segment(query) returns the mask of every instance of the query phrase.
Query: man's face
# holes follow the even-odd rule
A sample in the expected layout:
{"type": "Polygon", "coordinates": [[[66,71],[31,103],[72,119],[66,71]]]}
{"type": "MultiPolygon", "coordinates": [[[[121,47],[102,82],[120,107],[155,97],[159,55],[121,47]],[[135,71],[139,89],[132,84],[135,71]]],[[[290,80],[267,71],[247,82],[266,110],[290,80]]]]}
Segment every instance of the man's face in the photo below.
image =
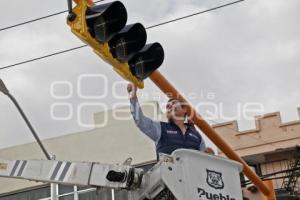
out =
{"type": "Polygon", "coordinates": [[[182,104],[181,102],[175,99],[174,99],[170,101],[169,101],[166,106],[167,113],[166,114],[168,120],[184,120],[185,118],[186,113],[186,109],[182,104]]]}

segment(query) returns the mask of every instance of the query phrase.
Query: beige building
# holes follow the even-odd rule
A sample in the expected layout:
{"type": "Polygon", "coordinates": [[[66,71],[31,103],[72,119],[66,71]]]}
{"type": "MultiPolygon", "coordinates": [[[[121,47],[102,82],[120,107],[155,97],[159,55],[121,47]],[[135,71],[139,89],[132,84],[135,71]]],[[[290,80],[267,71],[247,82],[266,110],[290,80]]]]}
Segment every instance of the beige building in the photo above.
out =
{"type": "MultiPolygon", "coordinates": [[[[273,184],[275,189],[283,191],[287,189],[297,193],[300,188],[300,168],[300,120],[284,123],[282,123],[280,113],[277,112],[255,117],[255,129],[239,132],[237,121],[233,121],[215,125],[213,127],[232,148],[250,165],[251,165],[258,175],[263,176],[267,179],[273,179],[273,184]],[[289,170],[293,168],[294,170],[289,170]]],[[[300,115],[300,108],[298,108],[299,117],[300,115]]]]}

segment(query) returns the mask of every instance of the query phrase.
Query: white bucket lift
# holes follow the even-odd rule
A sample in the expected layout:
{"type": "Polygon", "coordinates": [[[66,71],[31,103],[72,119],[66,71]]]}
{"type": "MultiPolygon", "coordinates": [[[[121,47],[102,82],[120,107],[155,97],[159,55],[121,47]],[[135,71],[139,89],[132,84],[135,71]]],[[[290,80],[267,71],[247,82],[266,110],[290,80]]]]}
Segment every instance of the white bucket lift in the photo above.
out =
{"type": "Polygon", "coordinates": [[[166,186],[178,200],[241,200],[242,196],[240,180],[239,174],[242,170],[242,165],[236,162],[224,158],[203,153],[197,151],[180,149],[182,150],[175,150],[168,160],[160,162],[144,175],[143,182],[140,189],[131,193],[135,199],[141,200],[146,198],[151,199],[155,198],[166,186]]]}
{"type": "Polygon", "coordinates": [[[104,164],[89,162],[77,162],[45,160],[13,160],[15,161],[0,160],[0,177],[18,178],[42,182],[75,185],[89,186],[99,188],[112,188],[118,190],[126,190],[130,200],[160,199],[162,192],[167,190],[171,192],[177,200],[242,200],[242,194],[239,174],[242,170],[242,165],[236,162],[217,156],[207,154],[192,150],[179,149],[173,152],[173,154],[158,162],[154,167],[144,174],[143,170],[132,166],[113,164],[104,164]]]}

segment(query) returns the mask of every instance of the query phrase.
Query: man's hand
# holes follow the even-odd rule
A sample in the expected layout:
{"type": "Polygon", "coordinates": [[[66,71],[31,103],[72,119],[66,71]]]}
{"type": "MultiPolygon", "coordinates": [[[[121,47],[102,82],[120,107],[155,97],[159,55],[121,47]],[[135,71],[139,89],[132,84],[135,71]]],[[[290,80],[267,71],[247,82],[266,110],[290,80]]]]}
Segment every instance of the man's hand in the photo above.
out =
{"type": "Polygon", "coordinates": [[[215,154],[214,150],[210,147],[207,147],[204,152],[212,155],[216,155],[215,154]]]}
{"type": "Polygon", "coordinates": [[[137,97],[137,93],[136,95],[137,91],[137,87],[132,83],[128,83],[127,87],[127,91],[129,95],[129,98],[132,99],[136,99],[137,97]]]}

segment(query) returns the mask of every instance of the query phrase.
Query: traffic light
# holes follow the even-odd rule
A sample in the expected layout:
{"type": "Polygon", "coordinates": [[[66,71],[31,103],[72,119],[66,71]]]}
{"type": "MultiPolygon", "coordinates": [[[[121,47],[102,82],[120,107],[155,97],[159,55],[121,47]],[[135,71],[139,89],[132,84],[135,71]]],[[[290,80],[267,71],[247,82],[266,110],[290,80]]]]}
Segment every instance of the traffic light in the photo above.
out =
{"type": "Polygon", "coordinates": [[[127,19],[127,14],[126,9],[122,3],[118,1],[114,2],[113,2],[95,6],[88,7],[85,14],[86,14],[86,21],[89,32],[97,41],[102,42],[108,42],[116,32],[118,32],[126,25],[127,19]]]}
{"type": "Polygon", "coordinates": [[[121,62],[125,62],[129,60],[134,54],[140,50],[145,46],[147,37],[145,28],[144,28],[142,24],[138,23],[134,24],[132,24],[125,27],[108,42],[110,49],[111,52],[113,56],[114,57],[121,62]]]}
{"type": "Polygon", "coordinates": [[[129,60],[128,65],[129,63],[131,73],[140,80],[143,80],[150,76],[152,72],[158,68],[163,62],[164,58],[164,52],[162,46],[158,43],[155,43],[151,44],[147,44],[142,50],[137,53],[129,60]]]}
{"type": "Polygon", "coordinates": [[[116,1],[97,5],[93,4],[90,0],[74,0],[77,5],[73,9],[71,0],[69,0],[69,14],[67,22],[70,27],[72,32],[83,41],[93,48],[94,52],[107,62],[112,65],[114,70],[124,78],[136,84],[139,88],[143,88],[144,86],[143,80],[150,76],[152,72],[156,70],[163,63],[164,57],[164,52],[162,46],[158,43],[146,44],[147,38],[147,34],[143,24],[137,23],[126,25],[127,21],[127,12],[125,6],[120,1],[116,1]]]}

